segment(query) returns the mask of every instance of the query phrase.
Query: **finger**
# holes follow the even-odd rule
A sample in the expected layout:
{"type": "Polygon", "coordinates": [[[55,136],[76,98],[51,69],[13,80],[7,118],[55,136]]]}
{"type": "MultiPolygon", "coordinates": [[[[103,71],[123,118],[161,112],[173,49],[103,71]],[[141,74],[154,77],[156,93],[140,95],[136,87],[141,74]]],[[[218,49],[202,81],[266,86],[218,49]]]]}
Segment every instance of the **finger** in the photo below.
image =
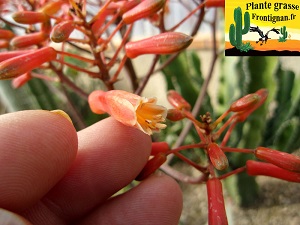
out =
{"type": "Polygon", "coordinates": [[[80,225],[109,224],[120,225],[124,224],[165,225],[177,225],[181,214],[182,206],[182,196],[181,191],[177,183],[169,177],[165,176],[158,176],[154,175],[144,181],[139,185],[126,193],[113,198],[109,200],[98,208],[90,215],[81,222],[80,225]]]}
{"type": "Polygon", "coordinates": [[[108,118],[78,133],[79,145],[79,149],[77,157],[70,170],[67,174],[49,193],[42,201],[43,205],[41,208],[47,208],[47,211],[38,216],[33,214],[39,209],[26,212],[26,216],[31,218],[34,224],[51,224],[46,222],[55,214],[69,222],[82,216],[97,205],[102,203],[113,194],[131,182],[138,174],[146,163],[150,153],[151,147],[151,140],[149,136],[134,128],[123,125],[112,118],[108,118]]]}
{"type": "Polygon", "coordinates": [[[39,110],[33,111],[24,111],[2,115],[0,118],[0,181],[0,207],[8,209],[12,211],[21,211],[37,202],[43,196],[62,178],[69,168],[75,158],[77,150],[77,135],[73,126],[67,119],[60,115],[46,111],[39,110]]]}

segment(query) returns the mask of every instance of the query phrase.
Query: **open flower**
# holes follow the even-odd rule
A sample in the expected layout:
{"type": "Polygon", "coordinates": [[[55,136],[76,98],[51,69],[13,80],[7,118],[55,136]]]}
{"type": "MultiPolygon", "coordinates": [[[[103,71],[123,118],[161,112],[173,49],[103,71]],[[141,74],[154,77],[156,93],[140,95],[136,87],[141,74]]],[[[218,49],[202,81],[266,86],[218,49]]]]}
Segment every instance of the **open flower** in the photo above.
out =
{"type": "Polygon", "coordinates": [[[125,91],[119,90],[113,90],[105,92],[100,90],[98,90],[91,93],[88,99],[90,107],[93,112],[98,114],[107,113],[114,117],[118,121],[128,126],[132,126],[137,128],[150,136],[153,132],[158,132],[166,127],[164,123],[167,113],[166,108],[162,106],[156,105],[156,98],[150,98],[148,99],[125,91]]]}

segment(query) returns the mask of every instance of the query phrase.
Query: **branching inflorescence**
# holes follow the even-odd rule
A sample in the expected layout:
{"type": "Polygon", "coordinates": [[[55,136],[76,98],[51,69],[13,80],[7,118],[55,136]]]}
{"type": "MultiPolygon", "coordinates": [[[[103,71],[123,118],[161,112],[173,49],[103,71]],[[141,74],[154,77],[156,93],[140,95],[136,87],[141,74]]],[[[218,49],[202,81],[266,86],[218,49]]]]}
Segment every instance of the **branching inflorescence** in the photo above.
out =
{"type": "MultiPolygon", "coordinates": [[[[173,122],[187,119],[193,124],[200,139],[199,143],[179,146],[172,148],[165,142],[152,142],[151,158],[135,180],[143,180],[153,173],[166,162],[168,155],[174,155],[199,171],[202,175],[195,180],[181,179],[185,182],[196,183],[206,183],[209,203],[209,224],[227,224],[221,180],[229,176],[245,171],[251,176],[264,175],[295,182],[300,182],[300,159],[290,154],[262,147],[254,149],[240,149],[227,146],[228,141],[233,130],[237,124],[245,121],[250,114],[263,104],[269,92],[265,89],[261,89],[254,93],[245,96],[231,104],[228,110],[214,121],[209,112],[201,116],[200,120],[196,119],[191,106],[178,92],[170,90],[167,96],[170,103],[174,108],[168,110],[162,106],[156,105],[156,98],[145,98],[140,96],[150,77],[155,71],[155,67],[159,62],[159,55],[165,54],[172,55],[159,67],[160,71],[174,60],[178,54],[190,45],[204,18],[205,8],[214,7],[224,7],[225,1],[221,0],[193,1],[189,6],[193,6],[181,20],[168,29],[165,23],[165,14],[172,13],[169,9],[170,0],[109,0],[101,1],[81,0],[31,1],[27,0],[20,3],[16,1],[8,1],[0,5],[0,19],[3,25],[0,31],[0,47],[5,50],[0,53],[0,79],[13,79],[12,83],[15,88],[19,88],[33,78],[40,79],[57,83],[72,90],[89,103],[91,110],[98,114],[107,113],[125,125],[134,127],[149,135],[167,127],[164,123],[167,119],[173,122]],[[88,78],[100,80],[103,84],[105,90],[95,90],[88,94],[66,74],[66,66],[86,75],[88,78]],[[250,160],[241,168],[219,175],[217,171],[223,171],[230,165],[225,152],[252,154],[258,159],[266,162],[250,160]],[[132,30],[135,23],[141,19],[145,19],[151,22],[158,30],[158,34],[139,40],[132,41],[132,30]],[[132,64],[133,59],[144,54],[152,54],[156,55],[144,79],[139,80],[132,64]],[[202,149],[207,156],[207,161],[199,164],[184,156],[181,152],[195,148],[202,149]],[[115,90],[115,83],[119,81],[120,71],[126,71],[132,87],[132,93],[121,90],[115,90]],[[192,16],[197,19],[192,25],[189,35],[176,31],[180,26],[192,16]],[[71,63],[67,57],[84,62],[85,67],[71,63]],[[117,36],[122,37],[120,42],[114,41],[117,36]],[[13,20],[8,20],[9,15],[13,20]]],[[[216,35],[214,35],[214,58],[211,68],[211,72],[218,55],[216,45],[216,35]]],[[[208,81],[199,95],[199,99],[202,99],[208,84],[208,81]]],[[[183,1],[178,1],[183,7],[188,8],[183,1]]],[[[178,179],[172,171],[166,172],[178,179]]],[[[215,31],[215,20],[211,25],[215,31]]]]}

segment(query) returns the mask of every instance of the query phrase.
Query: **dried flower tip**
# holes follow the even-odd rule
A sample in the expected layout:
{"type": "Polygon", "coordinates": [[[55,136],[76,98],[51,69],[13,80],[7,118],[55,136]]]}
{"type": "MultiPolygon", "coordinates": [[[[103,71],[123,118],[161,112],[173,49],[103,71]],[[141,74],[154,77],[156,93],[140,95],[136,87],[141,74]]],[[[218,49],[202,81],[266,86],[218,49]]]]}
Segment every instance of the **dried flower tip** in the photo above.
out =
{"type": "Polygon", "coordinates": [[[254,153],[257,158],[259,159],[273,164],[284,169],[296,172],[300,172],[300,157],[298,157],[294,155],[279,151],[263,147],[260,147],[256,148],[254,153]]]}
{"type": "Polygon", "coordinates": [[[16,48],[21,48],[28,47],[30,46],[39,44],[44,41],[48,38],[48,35],[43,32],[35,32],[37,33],[33,33],[22,36],[18,36],[12,39],[10,43],[11,45],[12,46],[16,48]]]}
{"type": "Polygon", "coordinates": [[[205,6],[209,8],[210,7],[223,7],[224,9],[225,5],[225,0],[207,0],[205,4],[205,6]]]}
{"type": "Polygon", "coordinates": [[[252,93],[254,94],[249,94],[245,96],[244,96],[233,103],[232,103],[230,107],[230,111],[235,112],[239,112],[244,111],[250,109],[260,100],[260,96],[258,94],[252,93]]]}
{"type": "Polygon", "coordinates": [[[289,171],[274,165],[270,163],[260,162],[252,160],[248,160],[246,163],[246,171],[248,175],[253,176],[257,176],[259,175],[272,177],[292,182],[295,182],[300,183],[300,173],[289,171]]]}
{"type": "Polygon", "coordinates": [[[145,18],[151,15],[161,9],[164,5],[166,1],[167,0],[145,0],[130,10],[123,14],[122,19],[123,17],[123,21],[127,24],[130,24],[140,19],[145,18]]]}
{"type": "Polygon", "coordinates": [[[152,142],[151,155],[157,155],[159,153],[165,153],[169,151],[170,149],[170,148],[167,142],[152,142]]]}
{"type": "Polygon", "coordinates": [[[41,23],[45,22],[49,20],[49,18],[46,14],[42,12],[26,11],[20,11],[22,12],[17,12],[12,15],[12,18],[17,22],[23,24],[32,24],[41,23]]]}
{"type": "Polygon", "coordinates": [[[106,112],[112,116],[117,120],[125,125],[134,127],[139,129],[150,136],[154,132],[158,132],[162,129],[166,128],[166,125],[162,123],[165,121],[167,112],[166,108],[162,106],[156,105],[156,98],[150,98],[148,99],[125,91],[119,90],[114,90],[106,92],[98,90],[100,91],[95,91],[90,94],[88,99],[91,110],[95,113],[101,114],[106,112]]]}
{"type": "Polygon", "coordinates": [[[186,118],[186,116],[183,112],[182,110],[174,109],[169,109],[167,115],[167,119],[171,121],[175,121],[173,122],[179,121],[185,118],[186,118]]]}
{"type": "Polygon", "coordinates": [[[74,22],[70,20],[69,21],[65,21],[60,23],[53,27],[52,31],[50,36],[52,41],[58,43],[66,41],[69,37],[70,35],[73,31],[75,27],[74,22]]]}
{"type": "Polygon", "coordinates": [[[147,54],[170,54],[178,52],[186,48],[192,43],[193,39],[192,37],[178,32],[165,32],[167,33],[162,33],[142,40],[136,41],[128,42],[125,46],[126,55],[130,58],[134,58],[140,55],[147,54]]]}
{"type": "Polygon", "coordinates": [[[38,67],[44,63],[55,59],[56,57],[56,51],[51,47],[44,47],[44,48],[25,54],[8,59],[0,63],[0,80],[5,79],[9,79],[14,78],[30,71],[38,67]]]}
{"type": "Polygon", "coordinates": [[[157,153],[153,158],[149,160],[145,166],[139,174],[135,179],[135,180],[140,181],[145,179],[155,172],[166,160],[167,158],[165,154],[163,153],[157,153]]]}
{"type": "Polygon", "coordinates": [[[0,29],[0,39],[6,39],[8,40],[14,37],[15,35],[12,31],[4,29],[0,29]]]}
{"type": "Polygon", "coordinates": [[[191,110],[191,105],[177,92],[173,90],[169,90],[167,94],[167,98],[170,104],[174,107],[179,110],[184,110],[182,109],[189,111],[191,110]]]}
{"type": "Polygon", "coordinates": [[[23,74],[17,77],[12,80],[12,87],[16,89],[16,88],[20,88],[22,86],[26,83],[32,78],[30,72],[23,74]]]}
{"type": "Polygon", "coordinates": [[[207,151],[208,157],[209,155],[210,160],[214,167],[218,170],[223,170],[227,168],[228,166],[228,160],[225,154],[219,146],[215,143],[210,143],[208,146],[207,151]]]}
{"type": "Polygon", "coordinates": [[[33,51],[34,50],[16,50],[16,51],[0,52],[0,62],[4,61],[8,59],[13,58],[20,55],[26,54],[33,51]]]}
{"type": "Polygon", "coordinates": [[[59,11],[62,7],[62,5],[66,3],[68,1],[59,0],[57,1],[50,1],[41,8],[40,7],[39,12],[45,13],[45,14],[50,16],[53,15],[59,11]]]}
{"type": "Polygon", "coordinates": [[[207,181],[206,185],[207,189],[208,203],[208,224],[210,225],[214,225],[218,224],[223,225],[228,225],[224,201],[222,186],[222,184],[220,180],[216,178],[212,178],[207,181]]]}

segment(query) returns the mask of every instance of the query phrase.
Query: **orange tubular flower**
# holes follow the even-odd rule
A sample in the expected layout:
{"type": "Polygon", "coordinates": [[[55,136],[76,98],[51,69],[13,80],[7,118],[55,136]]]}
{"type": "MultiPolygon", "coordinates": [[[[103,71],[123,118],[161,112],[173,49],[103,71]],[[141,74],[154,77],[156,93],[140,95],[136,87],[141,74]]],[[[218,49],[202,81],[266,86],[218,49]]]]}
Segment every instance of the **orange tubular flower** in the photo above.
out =
{"type": "Polygon", "coordinates": [[[4,29],[0,29],[0,38],[3,39],[10,39],[14,37],[15,35],[12,31],[4,29]]]}
{"type": "Polygon", "coordinates": [[[17,23],[26,24],[30,24],[41,23],[45,22],[50,19],[49,18],[47,15],[41,12],[27,11],[20,11],[22,12],[17,12],[12,15],[12,17],[17,23]]]}
{"type": "Polygon", "coordinates": [[[223,170],[227,168],[228,166],[228,160],[225,154],[219,146],[215,143],[210,143],[208,146],[207,150],[209,158],[213,165],[217,170],[223,170]]]}
{"type": "Polygon", "coordinates": [[[207,188],[208,202],[208,215],[209,213],[208,224],[211,225],[227,225],[228,223],[225,208],[223,194],[222,188],[222,184],[220,180],[216,178],[213,178],[208,180],[206,184],[207,188]]]}
{"type": "Polygon", "coordinates": [[[257,176],[259,175],[272,177],[292,182],[295,182],[300,183],[300,173],[289,171],[274,165],[270,163],[260,162],[259,162],[252,160],[248,160],[246,163],[246,171],[248,175],[253,176],[257,176]]]}
{"type": "Polygon", "coordinates": [[[167,98],[170,104],[174,107],[179,110],[184,110],[182,109],[189,111],[191,110],[191,106],[179,93],[174,90],[169,90],[167,94],[167,98]]]}
{"type": "Polygon", "coordinates": [[[51,47],[44,47],[44,48],[34,51],[12,58],[6,60],[0,63],[0,80],[5,79],[9,79],[14,78],[30,71],[38,67],[44,63],[55,59],[57,54],[55,50],[51,47]]]}
{"type": "Polygon", "coordinates": [[[260,100],[260,96],[258,94],[254,93],[250,94],[249,94],[239,99],[233,103],[231,104],[230,109],[233,112],[239,112],[244,111],[250,109],[260,100]]]}
{"type": "Polygon", "coordinates": [[[164,6],[166,0],[145,0],[130,10],[123,14],[122,19],[123,17],[123,21],[127,24],[130,24],[140,19],[150,16],[159,10],[164,6]]]}
{"type": "Polygon", "coordinates": [[[107,113],[114,117],[117,120],[125,125],[135,127],[147,134],[150,135],[154,132],[158,132],[166,127],[164,123],[167,113],[166,108],[162,106],[156,105],[156,98],[150,98],[148,99],[125,91],[119,90],[113,90],[105,92],[100,90],[91,93],[88,100],[91,110],[95,113],[100,114],[107,113]]]}
{"type": "Polygon", "coordinates": [[[178,52],[186,48],[192,43],[193,39],[191,36],[182,33],[176,32],[165,32],[167,33],[162,33],[142,40],[130,42],[128,42],[125,46],[126,55],[130,58],[134,58],[140,55],[147,54],[170,54],[178,52]]]}
{"type": "Polygon", "coordinates": [[[58,43],[66,41],[69,37],[70,35],[73,31],[75,27],[74,22],[70,20],[68,20],[60,23],[53,27],[52,31],[50,36],[52,41],[58,43]]]}
{"type": "Polygon", "coordinates": [[[155,172],[167,159],[166,155],[163,153],[159,153],[154,156],[154,157],[149,160],[143,169],[140,173],[135,179],[135,180],[140,181],[145,179],[155,172]]]}
{"type": "Polygon", "coordinates": [[[39,44],[44,41],[48,38],[48,35],[43,32],[37,32],[29,34],[22,36],[18,36],[12,39],[10,43],[11,45],[12,46],[18,48],[22,48],[30,46],[39,44]]]}
{"type": "Polygon", "coordinates": [[[16,89],[16,88],[20,88],[21,87],[26,83],[32,78],[30,72],[26,73],[17,77],[12,80],[12,87],[16,89]]]}
{"type": "Polygon", "coordinates": [[[300,157],[298,157],[294,155],[279,151],[263,147],[259,147],[255,149],[255,156],[259,159],[273,164],[284,169],[300,173],[300,157]]]}

